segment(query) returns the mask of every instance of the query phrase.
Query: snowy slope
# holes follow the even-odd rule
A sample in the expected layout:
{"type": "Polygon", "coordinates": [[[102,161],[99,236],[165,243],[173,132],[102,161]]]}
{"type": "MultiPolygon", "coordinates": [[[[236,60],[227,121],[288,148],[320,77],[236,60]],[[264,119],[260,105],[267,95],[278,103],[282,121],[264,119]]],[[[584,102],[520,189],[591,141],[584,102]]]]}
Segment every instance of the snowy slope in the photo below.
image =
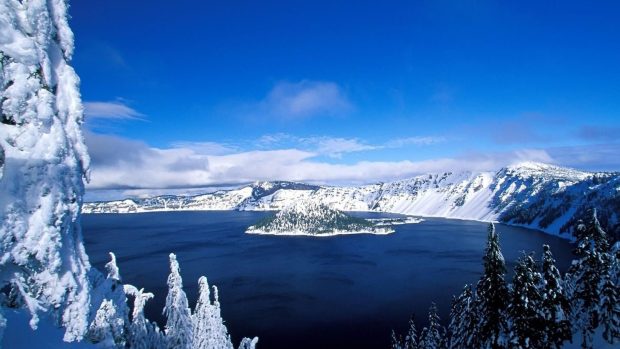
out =
{"type": "Polygon", "coordinates": [[[312,186],[291,182],[255,183],[238,189],[191,197],[164,196],[148,199],[90,203],[85,204],[84,211],[88,213],[115,212],[140,212],[160,210],[278,210],[300,200],[311,199],[342,211],[378,211],[413,215],[503,222],[535,228],[554,234],[568,233],[575,221],[583,215],[588,208],[597,207],[607,230],[619,235],[618,214],[620,210],[620,173],[591,173],[544,164],[527,162],[504,168],[496,172],[473,173],[469,172],[430,174],[393,182],[353,187],[312,186]]]}

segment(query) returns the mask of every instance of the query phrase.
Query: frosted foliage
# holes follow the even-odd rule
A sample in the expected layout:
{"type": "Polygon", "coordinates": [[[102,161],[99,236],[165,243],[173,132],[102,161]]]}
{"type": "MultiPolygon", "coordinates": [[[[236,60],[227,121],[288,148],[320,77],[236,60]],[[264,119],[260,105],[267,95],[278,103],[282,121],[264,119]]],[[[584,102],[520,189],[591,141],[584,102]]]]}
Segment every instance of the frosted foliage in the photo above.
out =
{"type": "Polygon", "coordinates": [[[116,258],[114,254],[115,253],[110,252],[109,254],[111,259],[105,266],[106,270],[108,273],[108,278],[119,282],[121,281],[119,268],[118,267],[116,263],[116,258]]]}
{"type": "Polygon", "coordinates": [[[225,326],[221,317],[217,293],[217,289],[214,285],[214,302],[211,303],[209,287],[206,277],[202,276],[199,280],[199,297],[193,317],[193,333],[192,348],[197,349],[232,349],[233,347],[225,326]]]}
{"type": "Polygon", "coordinates": [[[243,338],[240,344],[239,349],[255,349],[258,341],[259,340],[258,337],[254,337],[253,339],[247,338],[243,338]]]}
{"type": "Polygon", "coordinates": [[[157,326],[145,318],[144,311],[145,302],[154,297],[153,293],[144,292],[144,288],[139,290],[135,287],[131,285],[125,285],[124,290],[127,295],[134,297],[132,321],[129,327],[127,338],[131,348],[140,349],[157,349],[165,347],[165,342],[162,334],[157,326]]]}
{"type": "Polygon", "coordinates": [[[109,300],[104,300],[96,314],[94,321],[91,324],[89,328],[89,339],[94,343],[98,344],[103,348],[112,348],[117,347],[122,349],[125,345],[125,341],[124,322],[122,318],[118,316],[116,309],[113,302],[109,300]]]}
{"type": "Polygon", "coordinates": [[[0,166],[0,261],[1,279],[11,284],[32,314],[31,326],[37,326],[37,313],[50,311],[66,329],[64,340],[69,341],[81,339],[87,331],[89,306],[89,288],[87,273],[90,268],[83,246],[80,226],[78,218],[84,189],[83,177],[89,162],[80,128],[83,120],[83,112],[78,86],[80,81],[69,63],[73,50],[73,35],[67,23],[67,6],[64,0],[36,0],[30,1],[0,0],[0,118],[0,148],[3,154],[0,166]]]}
{"type": "Polygon", "coordinates": [[[185,293],[183,290],[182,278],[181,278],[179,265],[174,254],[170,254],[170,266],[171,272],[168,278],[168,293],[164,310],[167,320],[165,332],[169,348],[183,349],[184,348],[191,348],[192,332],[192,322],[191,311],[188,305],[188,301],[185,293]]]}
{"type": "Polygon", "coordinates": [[[129,323],[129,311],[127,303],[127,297],[120,279],[120,275],[114,254],[110,253],[111,261],[106,264],[106,268],[108,272],[107,278],[93,268],[90,272],[90,278],[92,286],[91,299],[91,304],[95,310],[99,303],[99,307],[94,316],[89,327],[88,337],[92,342],[97,343],[102,347],[124,347],[126,342],[129,323]]]}

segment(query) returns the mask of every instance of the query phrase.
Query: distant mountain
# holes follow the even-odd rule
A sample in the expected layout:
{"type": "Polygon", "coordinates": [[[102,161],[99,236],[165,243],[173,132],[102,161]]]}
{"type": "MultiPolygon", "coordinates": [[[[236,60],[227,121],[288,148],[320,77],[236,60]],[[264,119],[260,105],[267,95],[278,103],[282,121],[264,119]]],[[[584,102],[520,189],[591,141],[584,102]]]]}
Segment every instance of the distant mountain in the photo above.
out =
{"type": "Polygon", "coordinates": [[[341,211],[329,207],[329,206],[309,200],[301,200],[284,208],[270,217],[268,217],[247,229],[247,233],[259,234],[282,235],[300,235],[323,236],[349,234],[369,233],[374,234],[387,234],[394,231],[389,226],[379,226],[365,219],[350,216],[341,211]]]}
{"type": "Polygon", "coordinates": [[[350,187],[318,186],[288,182],[258,182],[235,189],[195,196],[162,196],[146,199],[90,203],[84,204],[83,211],[87,213],[119,213],[174,210],[279,210],[299,200],[310,199],[341,211],[378,211],[422,216],[505,222],[509,224],[526,226],[553,234],[568,236],[576,221],[584,217],[588,209],[596,208],[604,228],[611,234],[620,235],[620,173],[601,172],[597,173],[581,171],[544,164],[529,162],[503,168],[496,172],[448,172],[424,175],[392,182],[350,187]]]}

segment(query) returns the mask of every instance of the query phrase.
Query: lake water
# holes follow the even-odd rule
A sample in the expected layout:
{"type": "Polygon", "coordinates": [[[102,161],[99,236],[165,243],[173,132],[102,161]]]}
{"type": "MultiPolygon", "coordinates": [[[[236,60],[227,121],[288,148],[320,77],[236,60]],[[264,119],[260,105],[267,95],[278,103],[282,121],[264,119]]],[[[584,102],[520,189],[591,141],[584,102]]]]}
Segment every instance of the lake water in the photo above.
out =
{"type": "MultiPolygon", "coordinates": [[[[251,235],[244,234],[244,229],[269,213],[253,212],[218,211],[214,212],[162,212],[156,213],[83,215],[83,226],[86,248],[92,264],[101,270],[108,259],[108,250],[116,254],[123,281],[155,293],[155,298],[146,304],[147,317],[163,324],[162,311],[167,291],[168,253],[177,253],[185,286],[192,308],[197,297],[197,279],[203,274],[219,288],[222,313],[236,346],[242,336],[260,336],[259,348],[388,348],[391,328],[403,331],[411,314],[415,313],[419,328],[426,323],[426,312],[432,301],[436,302],[444,323],[448,314],[452,295],[459,293],[465,283],[475,283],[480,276],[488,224],[478,222],[428,218],[422,223],[395,226],[396,232],[390,235],[348,235],[322,238],[251,235]]],[[[550,245],[562,271],[567,268],[572,257],[570,244],[566,241],[536,231],[499,224],[496,229],[500,232],[501,245],[510,271],[523,251],[534,251],[539,259],[543,242],[550,245]]],[[[355,215],[372,218],[400,216],[378,213],[359,213],[355,215]]]]}

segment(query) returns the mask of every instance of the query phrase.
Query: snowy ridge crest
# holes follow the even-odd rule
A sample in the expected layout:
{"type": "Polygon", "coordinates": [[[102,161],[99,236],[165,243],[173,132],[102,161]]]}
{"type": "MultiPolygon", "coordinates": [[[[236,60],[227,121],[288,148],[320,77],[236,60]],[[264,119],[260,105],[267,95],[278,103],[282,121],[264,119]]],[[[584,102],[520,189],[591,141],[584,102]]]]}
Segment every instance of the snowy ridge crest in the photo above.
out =
{"type": "Polygon", "coordinates": [[[88,213],[122,213],[179,210],[280,210],[299,200],[312,200],[342,211],[376,211],[412,215],[502,222],[534,228],[553,234],[562,234],[567,237],[576,221],[583,218],[588,208],[597,208],[604,228],[613,234],[620,235],[619,218],[616,213],[620,211],[620,173],[591,173],[545,164],[529,162],[510,166],[495,172],[448,172],[424,175],[392,182],[350,187],[316,186],[305,187],[300,183],[277,182],[267,185],[263,182],[231,190],[196,196],[169,196],[146,199],[90,203],[85,204],[84,211],[88,213]],[[270,189],[257,191],[258,187],[270,189]]]}

